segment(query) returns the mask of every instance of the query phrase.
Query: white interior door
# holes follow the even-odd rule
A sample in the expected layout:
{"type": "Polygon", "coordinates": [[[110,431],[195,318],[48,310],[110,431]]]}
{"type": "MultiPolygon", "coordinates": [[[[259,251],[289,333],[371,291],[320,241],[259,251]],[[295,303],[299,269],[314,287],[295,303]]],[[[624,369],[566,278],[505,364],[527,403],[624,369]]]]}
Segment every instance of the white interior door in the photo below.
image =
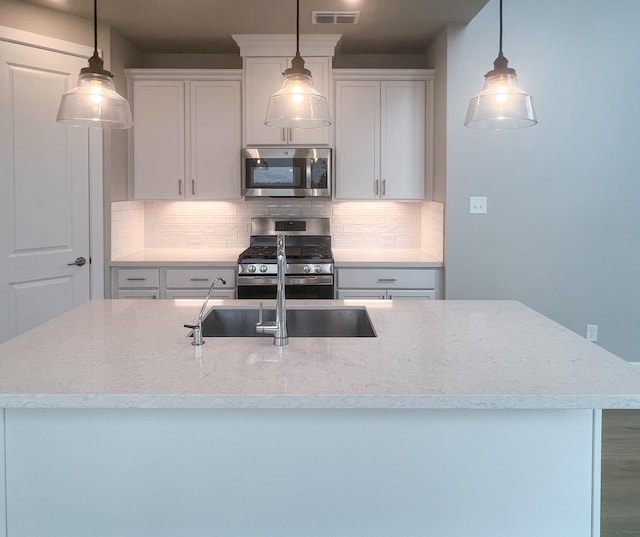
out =
{"type": "Polygon", "coordinates": [[[75,83],[80,69],[86,65],[86,59],[53,51],[0,40],[0,303],[0,342],[12,337],[90,299],[89,153],[87,129],[62,126],[55,121],[61,95],[75,83]],[[77,258],[84,258],[87,262],[83,266],[73,264],[77,258]]]}

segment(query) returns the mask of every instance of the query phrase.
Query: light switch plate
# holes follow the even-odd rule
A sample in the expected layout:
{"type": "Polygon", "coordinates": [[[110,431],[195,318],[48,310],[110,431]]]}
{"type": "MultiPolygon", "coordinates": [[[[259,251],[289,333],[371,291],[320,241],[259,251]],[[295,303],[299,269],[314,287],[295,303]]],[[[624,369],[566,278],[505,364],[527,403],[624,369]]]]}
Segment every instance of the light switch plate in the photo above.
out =
{"type": "Polygon", "coordinates": [[[469,210],[470,214],[487,214],[487,197],[470,197],[470,208],[469,210]]]}

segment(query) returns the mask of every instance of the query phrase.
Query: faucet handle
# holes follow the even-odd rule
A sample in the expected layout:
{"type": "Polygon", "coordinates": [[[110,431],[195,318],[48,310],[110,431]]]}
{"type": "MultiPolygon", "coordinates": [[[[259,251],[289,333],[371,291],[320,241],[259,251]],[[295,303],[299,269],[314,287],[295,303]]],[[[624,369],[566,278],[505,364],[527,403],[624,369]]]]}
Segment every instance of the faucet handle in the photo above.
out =
{"type": "Polygon", "coordinates": [[[184,327],[192,330],[192,340],[191,344],[195,346],[200,346],[205,343],[203,339],[202,334],[201,325],[197,324],[196,325],[188,324],[184,324],[184,327]]]}

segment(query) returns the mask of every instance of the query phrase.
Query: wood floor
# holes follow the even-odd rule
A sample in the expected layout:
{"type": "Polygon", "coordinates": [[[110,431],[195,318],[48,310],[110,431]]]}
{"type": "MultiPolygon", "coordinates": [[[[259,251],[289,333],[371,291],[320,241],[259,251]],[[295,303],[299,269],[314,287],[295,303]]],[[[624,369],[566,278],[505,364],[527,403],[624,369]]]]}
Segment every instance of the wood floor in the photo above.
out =
{"type": "Polygon", "coordinates": [[[601,537],[640,537],[640,410],[604,410],[603,414],[602,467],[602,499],[601,522],[601,537]]]}

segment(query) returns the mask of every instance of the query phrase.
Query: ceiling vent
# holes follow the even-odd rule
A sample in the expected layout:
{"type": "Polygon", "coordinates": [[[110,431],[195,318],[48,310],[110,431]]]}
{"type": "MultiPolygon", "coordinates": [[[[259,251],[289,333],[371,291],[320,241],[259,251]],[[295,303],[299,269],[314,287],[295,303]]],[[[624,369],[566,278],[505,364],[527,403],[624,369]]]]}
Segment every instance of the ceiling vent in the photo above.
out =
{"type": "Polygon", "coordinates": [[[360,13],[359,11],[312,11],[312,20],[313,24],[358,24],[360,13]]]}

